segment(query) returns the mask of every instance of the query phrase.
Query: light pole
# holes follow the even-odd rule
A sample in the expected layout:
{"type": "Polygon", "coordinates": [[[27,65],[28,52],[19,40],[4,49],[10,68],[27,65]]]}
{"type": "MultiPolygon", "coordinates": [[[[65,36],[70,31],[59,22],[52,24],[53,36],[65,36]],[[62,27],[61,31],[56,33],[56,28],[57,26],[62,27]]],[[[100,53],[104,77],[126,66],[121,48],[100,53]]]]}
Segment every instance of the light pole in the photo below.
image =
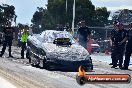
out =
{"type": "Polygon", "coordinates": [[[74,0],[73,7],[73,14],[72,27],[72,32],[74,35],[74,28],[75,16],[75,0],[74,0]]]}
{"type": "Polygon", "coordinates": [[[66,1],[66,15],[67,13],[67,0],[66,1]]]}

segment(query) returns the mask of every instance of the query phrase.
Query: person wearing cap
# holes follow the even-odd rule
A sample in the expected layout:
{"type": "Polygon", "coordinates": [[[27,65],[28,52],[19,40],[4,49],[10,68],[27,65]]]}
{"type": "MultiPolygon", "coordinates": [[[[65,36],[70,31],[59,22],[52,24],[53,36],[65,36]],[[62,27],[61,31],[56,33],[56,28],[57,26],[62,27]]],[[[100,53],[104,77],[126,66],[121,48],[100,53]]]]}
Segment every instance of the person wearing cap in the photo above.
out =
{"type": "Polygon", "coordinates": [[[15,28],[11,27],[11,23],[10,22],[6,24],[8,25],[5,27],[4,26],[3,34],[4,34],[3,47],[1,52],[0,57],[2,57],[5,51],[7,46],[9,47],[9,57],[10,57],[14,58],[13,57],[11,53],[12,40],[15,38],[15,34],[14,29],[15,28]]]}
{"type": "Polygon", "coordinates": [[[124,29],[123,24],[118,22],[117,25],[118,28],[115,33],[114,38],[114,43],[113,41],[114,47],[114,52],[113,65],[111,68],[113,68],[117,67],[117,62],[119,59],[119,68],[122,69],[123,58],[125,47],[126,42],[128,37],[128,31],[124,29]]]}
{"type": "Polygon", "coordinates": [[[24,52],[26,49],[26,45],[28,38],[28,34],[29,36],[28,31],[26,26],[25,29],[24,28],[21,34],[21,41],[20,39],[21,43],[21,59],[24,59],[24,52]]]}
{"type": "Polygon", "coordinates": [[[132,53],[132,23],[130,23],[130,25],[129,34],[127,35],[129,35],[128,40],[126,47],[125,56],[124,65],[122,69],[124,70],[128,70],[128,68],[130,61],[130,57],[132,53]]]}
{"type": "Polygon", "coordinates": [[[115,53],[116,54],[114,51],[114,40],[116,33],[116,32],[118,29],[117,25],[118,21],[114,21],[113,24],[113,31],[112,29],[110,38],[111,42],[110,40],[111,48],[111,55],[112,63],[108,64],[111,65],[113,65],[113,61],[115,60],[112,60],[116,58],[115,55],[116,57],[115,53]]]}
{"type": "Polygon", "coordinates": [[[86,50],[87,48],[87,43],[90,39],[91,37],[91,33],[88,27],[86,26],[85,21],[81,21],[80,23],[79,21],[80,26],[77,31],[77,36],[76,36],[79,44],[82,45],[86,50]]]}

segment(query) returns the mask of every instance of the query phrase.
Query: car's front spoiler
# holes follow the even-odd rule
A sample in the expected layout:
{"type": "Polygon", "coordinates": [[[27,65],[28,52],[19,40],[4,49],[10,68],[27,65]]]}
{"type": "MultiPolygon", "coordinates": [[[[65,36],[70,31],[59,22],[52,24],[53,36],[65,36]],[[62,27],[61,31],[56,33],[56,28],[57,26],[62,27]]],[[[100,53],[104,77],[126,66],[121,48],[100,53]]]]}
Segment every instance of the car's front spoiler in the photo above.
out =
{"type": "Polygon", "coordinates": [[[59,59],[54,61],[50,61],[48,62],[49,64],[52,63],[52,65],[55,65],[55,67],[62,68],[70,70],[74,70],[78,71],[78,69],[81,65],[82,66],[87,70],[93,70],[93,66],[92,62],[89,62],[89,60],[75,61],[59,60],[59,59]]]}

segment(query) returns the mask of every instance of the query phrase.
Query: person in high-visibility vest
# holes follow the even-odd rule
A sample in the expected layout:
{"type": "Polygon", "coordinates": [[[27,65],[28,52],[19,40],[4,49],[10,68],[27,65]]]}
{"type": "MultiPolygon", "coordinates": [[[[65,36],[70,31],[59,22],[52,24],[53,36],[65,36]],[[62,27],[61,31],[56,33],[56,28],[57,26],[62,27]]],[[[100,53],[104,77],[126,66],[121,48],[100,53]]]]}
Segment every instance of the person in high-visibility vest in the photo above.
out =
{"type": "Polygon", "coordinates": [[[23,31],[21,35],[21,41],[20,39],[21,43],[21,59],[24,59],[24,52],[26,49],[26,45],[28,38],[28,34],[29,36],[27,29],[23,29],[23,31]]]}

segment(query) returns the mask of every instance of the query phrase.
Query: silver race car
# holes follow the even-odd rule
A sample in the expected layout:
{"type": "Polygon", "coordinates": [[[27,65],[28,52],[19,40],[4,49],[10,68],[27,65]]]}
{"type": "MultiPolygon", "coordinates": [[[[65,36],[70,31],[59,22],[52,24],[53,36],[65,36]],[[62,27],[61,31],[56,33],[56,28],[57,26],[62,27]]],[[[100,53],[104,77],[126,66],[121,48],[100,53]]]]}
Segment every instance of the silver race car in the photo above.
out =
{"type": "Polygon", "coordinates": [[[93,66],[91,58],[87,50],[83,47],[77,43],[71,34],[65,31],[64,31],[47,30],[39,34],[33,34],[33,35],[28,37],[28,41],[27,56],[29,59],[29,60],[33,66],[37,66],[49,68],[58,68],[70,70],[73,70],[78,71],[76,70],[80,67],[78,66],[83,66],[85,70],[93,70],[93,66]]]}

